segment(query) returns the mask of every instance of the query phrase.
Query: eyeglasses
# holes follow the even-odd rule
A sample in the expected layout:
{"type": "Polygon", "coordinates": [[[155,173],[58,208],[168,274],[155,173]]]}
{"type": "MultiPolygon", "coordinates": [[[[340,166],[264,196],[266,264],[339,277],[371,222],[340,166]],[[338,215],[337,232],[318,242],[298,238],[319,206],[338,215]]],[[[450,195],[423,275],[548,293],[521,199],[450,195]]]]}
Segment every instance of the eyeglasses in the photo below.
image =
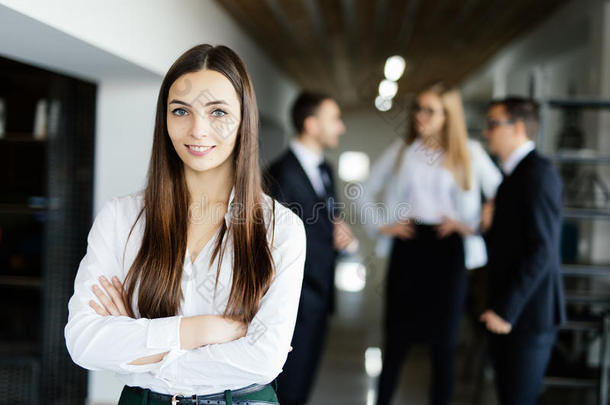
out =
{"type": "Polygon", "coordinates": [[[500,126],[510,125],[514,124],[515,121],[511,119],[504,120],[488,119],[487,120],[485,126],[486,131],[487,130],[492,130],[500,126]]]}
{"type": "Polygon", "coordinates": [[[423,107],[417,104],[415,104],[412,108],[412,112],[414,115],[420,113],[421,113],[427,116],[432,116],[435,114],[442,113],[445,111],[443,110],[436,110],[431,108],[423,107]]]}

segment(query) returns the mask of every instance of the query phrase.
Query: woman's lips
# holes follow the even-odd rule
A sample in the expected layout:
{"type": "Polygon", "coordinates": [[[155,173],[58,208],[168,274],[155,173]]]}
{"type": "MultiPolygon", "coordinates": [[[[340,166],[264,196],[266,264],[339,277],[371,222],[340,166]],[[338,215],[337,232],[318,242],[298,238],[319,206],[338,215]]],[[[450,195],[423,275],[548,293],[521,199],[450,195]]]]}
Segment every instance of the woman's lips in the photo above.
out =
{"type": "Polygon", "coordinates": [[[192,145],[185,145],[190,154],[201,157],[201,156],[205,156],[207,154],[215,148],[215,144],[214,146],[192,145]]]}

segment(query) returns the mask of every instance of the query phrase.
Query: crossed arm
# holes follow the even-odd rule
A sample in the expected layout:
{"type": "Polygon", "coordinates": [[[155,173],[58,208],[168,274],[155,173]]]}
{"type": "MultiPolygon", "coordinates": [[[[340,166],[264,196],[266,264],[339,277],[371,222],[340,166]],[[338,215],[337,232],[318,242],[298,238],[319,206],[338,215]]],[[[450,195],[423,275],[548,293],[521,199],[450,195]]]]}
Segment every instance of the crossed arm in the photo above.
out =
{"type": "MultiPolygon", "coordinates": [[[[210,344],[225,343],[244,337],[247,331],[247,324],[239,321],[216,315],[198,315],[189,317],[182,317],[180,324],[180,348],[184,350],[190,350],[210,344]]],[[[102,276],[98,278],[103,289],[94,284],[92,290],[101,305],[93,300],[89,300],[89,304],[99,316],[129,316],[125,306],[122,283],[115,275],[110,282],[106,277],[102,276]]],[[[139,358],[129,363],[131,365],[142,365],[160,362],[169,352],[165,352],[139,358]]]]}

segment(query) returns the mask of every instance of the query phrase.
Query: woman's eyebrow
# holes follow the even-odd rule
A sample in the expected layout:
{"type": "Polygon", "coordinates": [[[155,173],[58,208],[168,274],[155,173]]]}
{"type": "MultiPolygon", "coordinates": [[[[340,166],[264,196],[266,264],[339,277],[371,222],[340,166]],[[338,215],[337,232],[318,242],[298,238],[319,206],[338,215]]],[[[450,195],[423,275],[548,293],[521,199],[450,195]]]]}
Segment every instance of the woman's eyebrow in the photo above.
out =
{"type": "Polygon", "coordinates": [[[167,104],[174,104],[172,103],[181,104],[186,106],[190,106],[190,104],[180,100],[174,99],[172,100],[167,104]]]}
{"type": "Polygon", "coordinates": [[[229,104],[225,101],[223,100],[211,100],[213,101],[209,101],[204,105],[207,106],[218,104],[228,105],[229,104]]]}
{"type": "MultiPolygon", "coordinates": [[[[228,105],[228,103],[226,101],[222,100],[213,100],[205,103],[204,106],[207,106],[219,104],[228,105]]],[[[169,103],[169,104],[173,104],[174,103],[183,105],[188,106],[190,107],[191,105],[190,104],[180,100],[174,99],[172,99],[169,103]]]]}

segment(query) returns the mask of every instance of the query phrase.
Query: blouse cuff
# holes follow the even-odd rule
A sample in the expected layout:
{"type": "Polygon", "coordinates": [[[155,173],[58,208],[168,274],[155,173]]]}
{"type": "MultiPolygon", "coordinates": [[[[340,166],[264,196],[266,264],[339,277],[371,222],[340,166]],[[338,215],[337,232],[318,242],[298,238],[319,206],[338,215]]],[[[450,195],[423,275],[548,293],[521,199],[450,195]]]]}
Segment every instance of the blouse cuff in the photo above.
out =
{"type": "MultiPolygon", "coordinates": [[[[169,364],[172,364],[176,358],[181,356],[186,351],[180,350],[180,324],[182,315],[170,317],[151,319],[148,325],[146,340],[146,349],[158,350],[160,352],[166,351],[168,352],[162,360],[158,362],[149,364],[137,365],[130,364],[126,362],[120,365],[121,369],[131,373],[154,372],[158,372],[169,364]]],[[[174,373],[178,370],[170,370],[174,373]]]]}
{"type": "Polygon", "coordinates": [[[176,349],[180,349],[180,326],[182,315],[170,317],[151,319],[148,328],[146,346],[149,349],[159,349],[167,351],[176,349]]]}

